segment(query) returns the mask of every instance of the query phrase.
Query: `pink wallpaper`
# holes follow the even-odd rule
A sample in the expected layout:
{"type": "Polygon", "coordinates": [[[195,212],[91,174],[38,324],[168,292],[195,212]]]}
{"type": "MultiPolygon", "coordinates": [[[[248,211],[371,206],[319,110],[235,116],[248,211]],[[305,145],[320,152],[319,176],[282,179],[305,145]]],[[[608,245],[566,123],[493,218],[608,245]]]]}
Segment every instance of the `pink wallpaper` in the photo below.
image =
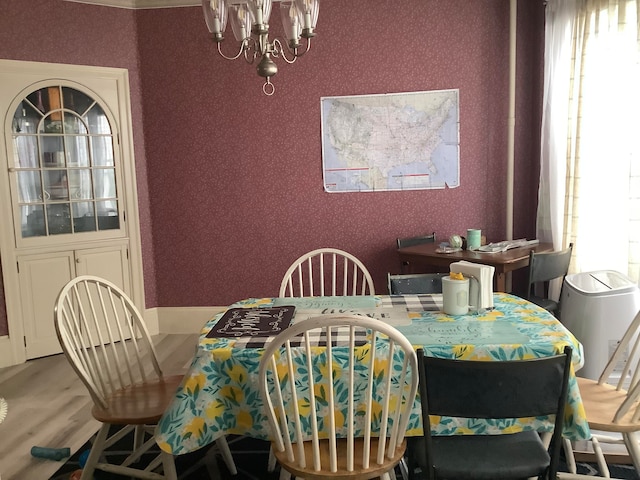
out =
{"type": "MultiPolygon", "coordinates": [[[[278,61],[280,71],[274,79],[276,93],[271,99],[261,94],[261,80],[250,66],[241,61],[230,62],[218,57],[198,9],[139,12],[139,37],[155,39],[140,43],[140,51],[154,245],[157,273],[158,305],[221,305],[250,296],[276,295],[284,270],[302,253],[325,245],[354,252],[370,269],[379,292],[385,290],[386,272],[400,269],[394,249],[395,237],[435,231],[443,239],[472,227],[483,229],[491,240],[504,240],[505,175],[507,152],[508,35],[509,1],[407,0],[401,8],[385,0],[353,0],[347,2],[323,1],[318,22],[318,36],[309,54],[291,66],[278,61]],[[460,88],[461,146],[461,188],[425,191],[327,194],[322,190],[320,119],[320,97],[329,96],[444,89],[460,88]],[[157,31],[174,33],[157,37],[157,31]]],[[[531,64],[538,65],[542,22],[542,2],[525,2],[536,5],[539,13],[529,4],[519,17],[526,25],[522,51],[531,56],[519,76],[521,115],[518,125],[518,219],[516,236],[534,234],[535,188],[527,187],[537,177],[529,139],[538,127],[534,111],[541,91],[531,64]]],[[[277,17],[270,23],[279,31],[277,17]]]]}
{"type": "MultiPolygon", "coordinates": [[[[280,281],[289,264],[305,251],[324,246],[340,247],[358,256],[371,270],[378,291],[384,292],[386,272],[400,269],[394,249],[395,237],[435,231],[441,239],[469,228],[481,228],[491,241],[504,239],[507,147],[509,0],[406,0],[400,8],[386,0],[325,0],[321,6],[316,38],[309,54],[290,66],[277,59],[276,95],[265,98],[253,66],[224,60],[215,53],[199,7],[130,11],[52,0],[4,0],[0,24],[0,58],[126,67],[130,74],[147,306],[225,305],[242,298],[277,294],[280,281]],[[320,97],[443,89],[460,89],[461,147],[461,187],[454,189],[422,191],[327,194],[322,189],[320,122],[320,97]]],[[[518,83],[516,134],[516,162],[515,237],[532,236],[535,230],[543,36],[543,1],[519,2],[518,83]]],[[[279,18],[273,15],[272,28],[280,33],[279,18]]]]}

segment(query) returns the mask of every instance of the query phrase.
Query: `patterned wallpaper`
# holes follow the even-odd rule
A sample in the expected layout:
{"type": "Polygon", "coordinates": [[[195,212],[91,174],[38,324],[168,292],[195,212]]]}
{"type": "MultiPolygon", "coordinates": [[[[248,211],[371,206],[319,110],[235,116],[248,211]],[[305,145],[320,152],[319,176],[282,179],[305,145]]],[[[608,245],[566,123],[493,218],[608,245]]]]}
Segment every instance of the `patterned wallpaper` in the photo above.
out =
{"type": "MultiPolygon", "coordinates": [[[[51,0],[5,0],[0,25],[0,58],[123,67],[129,69],[140,208],[147,307],[168,306],[225,305],[245,297],[276,295],[284,271],[301,253],[323,246],[342,248],[358,256],[371,270],[378,292],[385,293],[386,272],[400,270],[394,247],[396,237],[435,231],[441,240],[470,228],[481,228],[490,241],[505,238],[508,81],[509,0],[406,0],[401,6],[384,0],[323,1],[312,51],[292,65],[276,60],[280,70],[275,79],[276,95],[265,98],[254,67],[240,60],[226,61],[218,56],[210,39],[199,7],[134,11],[51,0]],[[461,187],[443,190],[328,194],[322,188],[320,125],[320,97],[445,89],[460,89],[461,187]]],[[[514,237],[531,236],[535,233],[543,38],[543,1],[519,2],[514,237]]],[[[280,34],[278,12],[274,12],[271,29],[280,34]]]]}
{"type": "MultiPolygon", "coordinates": [[[[480,227],[491,240],[504,240],[507,143],[509,1],[492,0],[407,0],[398,8],[396,3],[380,0],[323,1],[312,50],[292,66],[278,60],[279,72],[273,79],[277,93],[269,99],[260,92],[262,83],[252,67],[240,60],[232,62],[219,58],[209,38],[198,8],[139,12],[139,37],[155,40],[140,42],[148,174],[152,214],[158,305],[224,305],[244,297],[276,295],[282,277],[290,263],[306,251],[323,246],[342,248],[358,256],[371,270],[378,291],[385,292],[386,272],[398,272],[399,264],[394,247],[396,237],[435,231],[440,238],[480,227]],[[460,89],[461,147],[461,187],[454,189],[422,191],[329,194],[323,191],[321,165],[320,97],[459,88],[460,89]],[[157,36],[159,31],[173,34],[157,36]]],[[[520,14],[523,37],[520,45],[521,59],[518,130],[516,235],[528,236],[534,233],[535,192],[535,152],[527,142],[537,128],[536,108],[540,93],[538,80],[542,29],[542,2],[518,2],[528,4],[520,14]]],[[[278,17],[270,23],[279,32],[278,17]]]]}

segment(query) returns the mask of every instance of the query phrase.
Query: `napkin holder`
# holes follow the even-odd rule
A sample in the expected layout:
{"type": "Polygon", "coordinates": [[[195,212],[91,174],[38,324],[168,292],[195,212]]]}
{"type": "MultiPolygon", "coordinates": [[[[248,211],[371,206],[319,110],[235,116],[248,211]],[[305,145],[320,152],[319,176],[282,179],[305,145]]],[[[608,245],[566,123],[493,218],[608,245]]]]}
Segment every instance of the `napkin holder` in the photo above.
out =
{"type": "Polygon", "coordinates": [[[493,279],[496,267],[465,261],[450,263],[450,272],[461,273],[465,276],[476,280],[469,283],[469,298],[470,308],[477,311],[482,310],[494,309],[493,294],[493,279]]]}

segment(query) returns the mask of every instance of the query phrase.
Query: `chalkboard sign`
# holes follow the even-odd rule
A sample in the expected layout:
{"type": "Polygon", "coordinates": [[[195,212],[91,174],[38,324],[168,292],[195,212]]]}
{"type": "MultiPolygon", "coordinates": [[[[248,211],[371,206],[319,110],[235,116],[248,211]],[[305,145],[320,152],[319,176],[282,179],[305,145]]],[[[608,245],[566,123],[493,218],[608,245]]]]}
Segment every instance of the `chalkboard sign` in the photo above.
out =
{"type": "Polygon", "coordinates": [[[289,326],[293,317],[295,310],[295,306],[278,306],[276,307],[252,308],[234,308],[227,310],[206,336],[210,338],[223,337],[228,337],[232,338],[249,336],[254,337],[260,337],[276,335],[289,326]]]}

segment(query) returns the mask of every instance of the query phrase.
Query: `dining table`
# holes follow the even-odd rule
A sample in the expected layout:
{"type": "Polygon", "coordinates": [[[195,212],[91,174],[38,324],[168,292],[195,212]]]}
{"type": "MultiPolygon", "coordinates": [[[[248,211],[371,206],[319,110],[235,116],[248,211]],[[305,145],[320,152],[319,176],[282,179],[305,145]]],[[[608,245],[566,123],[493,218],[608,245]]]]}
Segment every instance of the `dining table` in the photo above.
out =
{"type": "Polygon", "coordinates": [[[463,261],[493,266],[495,270],[494,282],[495,291],[502,292],[507,292],[507,273],[527,267],[529,263],[529,253],[533,251],[539,253],[553,251],[553,244],[541,242],[497,252],[485,252],[477,250],[443,248],[435,243],[428,243],[410,246],[396,249],[401,261],[409,263],[414,273],[418,273],[420,266],[439,269],[448,269],[451,263],[463,261]]]}
{"type": "MultiPolygon", "coordinates": [[[[582,346],[574,336],[549,312],[526,300],[511,294],[498,292],[494,294],[494,307],[457,316],[446,315],[442,310],[442,294],[421,295],[281,298],[248,298],[233,304],[227,310],[213,316],[203,327],[199,337],[198,346],[188,370],[156,429],[156,441],[162,450],[177,455],[188,453],[210,444],[223,435],[241,435],[265,440],[269,439],[268,425],[259,391],[258,368],[266,344],[274,337],[268,334],[232,336],[219,333],[225,330],[218,322],[233,312],[266,309],[293,309],[292,323],[317,315],[335,313],[358,313],[378,318],[391,324],[405,335],[416,349],[423,348],[427,356],[484,361],[520,360],[560,354],[566,345],[572,347],[572,364],[565,415],[564,435],[571,440],[583,440],[591,437],[575,375],[583,363],[582,346]]],[[[497,434],[529,429],[547,432],[553,428],[553,419],[538,417],[522,419],[440,419],[432,424],[433,433],[444,435],[475,433],[497,434]]],[[[422,436],[420,401],[416,396],[407,430],[407,436],[422,436]]]]}

